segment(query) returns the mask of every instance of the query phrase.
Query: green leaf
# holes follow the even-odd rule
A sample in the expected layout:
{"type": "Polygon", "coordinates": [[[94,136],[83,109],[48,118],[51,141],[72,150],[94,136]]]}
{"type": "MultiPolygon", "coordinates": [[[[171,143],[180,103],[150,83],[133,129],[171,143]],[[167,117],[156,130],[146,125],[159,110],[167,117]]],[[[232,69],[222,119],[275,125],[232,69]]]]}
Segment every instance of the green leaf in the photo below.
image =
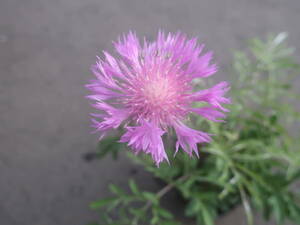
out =
{"type": "Polygon", "coordinates": [[[105,198],[95,202],[93,202],[90,204],[90,208],[93,209],[98,209],[102,207],[112,203],[112,202],[116,201],[116,198],[115,197],[111,197],[109,198],[105,198]]]}
{"type": "Polygon", "coordinates": [[[270,200],[269,198],[270,204],[271,205],[272,205],[273,210],[275,218],[278,224],[282,224],[284,219],[284,215],[285,209],[284,210],[285,205],[284,207],[285,204],[280,197],[276,196],[271,196],[270,200]]]}
{"type": "Polygon", "coordinates": [[[142,208],[136,208],[130,207],[129,210],[130,213],[135,216],[139,218],[143,216],[144,216],[145,212],[142,208]]]}
{"type": "Polygon", "coordinates": [[[145,199],[149,201],[154,205],[158,205],[159,202],[157,197],[156,194],[150,192],[146,192],[146,191],[142,193],[142,195],[145,199]]]}
{"type": "Polygon", "coordinates": [[[152,218],[150,222],[151,225],[158,224],[159,220],[159,217],[156,217],[156,216],[152,218]]]}
{"type": "Polygon", "coordinates": [[[159,215],[166,219],[173,219],[173,215],[167,210],[163,208],[160,207],[156,207],[155,209],[158,213],[159,215]]]}
{"type": "Polygon", "coordinates": [[[180,225],[180,223],[176,221],[170,220],[166,221],[163,221],[159,224],[162,225],[180,225]]]}
{"type": "Polygon", "coordinates": [[[110,184],[109,187],[110,191],[115,194],[119,196],[125,196],[125,194],[124,190],[123,190],[119,187],[113,184],[110,184]]]}
{"type": "Polygon", "coordinates": [[[300,219],[300,207],[293,202],[289,202],[291,203],[286,206],[290,209],[289,210],[291,217],[294,221],[299,223],[300,219]]]}
{"type": "Polygon", "coordinates": [[[201,207],[199,201],[200,200],[193,198],[195,199],[191,199],[191,200],[188,204],[185,209],[185,215],[190,217],[198,213],[201,207]]]}
{"type": "Polygon", "coordinates": [[[214,225],[214,218],[213,216],[207,208],[202,202],[200,205],[201,211],[201,212],[203,219],[205,225],[214,225]]]}
{"type": "Polygon", "coordinates": [[[107,137],[99,142],[98,144],[98,148],[99,150],[97,154],[98,159],[99,158],[103,158],[108,154],[110,153],[112,155],[113,159],[117,159],[118,155],[118,151],[124,146],[124,144],[119,142],[120,137],[117,135],[115,136],[107,137]]]}
{"type": "Polygon", "coordinates": [[[138,195],[140,193],[137,185],[133,179],[130,179],[129,181],[129,185],[130,189],[134,195],[135,194],[138,195]]]}

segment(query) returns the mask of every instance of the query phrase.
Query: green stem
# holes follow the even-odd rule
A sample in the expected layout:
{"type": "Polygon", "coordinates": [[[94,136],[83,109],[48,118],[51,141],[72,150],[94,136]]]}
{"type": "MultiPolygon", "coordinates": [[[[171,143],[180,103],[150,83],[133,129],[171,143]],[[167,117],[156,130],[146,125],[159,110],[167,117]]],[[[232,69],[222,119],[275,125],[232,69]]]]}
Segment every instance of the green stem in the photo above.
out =
{"type": "MultiPolygon", "coordinates": [[[[180,177],[176,180],[174,182],[170,183],[163,188],[159,191],[156,194],[156,198],[159,199],[161,198],[167,193],[171,190],[173,189],[176,184],[177,183],[185,180],[189,178],[190,176],[190,174],[187,174],[180,177]]],[[[152,203],[151,201],[147,201],[145,205],[143,206],[142,211],[146,211],[151,207],[152,203]]],[[[140,216],[135,216],[132,221],[132,225],[138,225],[139,217],[140,216]]]]}
{"type": "Polygon", "coordinates": [[[253,215],[252,210],[250,204],[248,200],[245,192],[244,189],[241,184],[238,184],[238,186],[242,200],[243,204],[247,219],[247,224],[249,225],[253,225],[254,223],[253,219],[253,215]]]}

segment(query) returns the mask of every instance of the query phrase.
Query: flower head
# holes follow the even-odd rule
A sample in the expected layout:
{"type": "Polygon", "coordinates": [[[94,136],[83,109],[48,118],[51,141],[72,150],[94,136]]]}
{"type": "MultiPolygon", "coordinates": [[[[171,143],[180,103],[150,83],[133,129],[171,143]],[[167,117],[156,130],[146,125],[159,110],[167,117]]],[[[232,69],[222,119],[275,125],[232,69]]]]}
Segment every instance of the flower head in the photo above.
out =
{"type": "Polygon", "coordinates": [[[210,135],[204,132],[195,130],[184,125],[184,120],[192,113],[197,114],[209,120],[220,122],[219,118],[224,118],[225,114],[221,111],[228,111],[220,104],[226,104],[231,102],[223,95],[229,90],[228,83],[222,82],[210,88],[194,92],[192,83],[194,79],[204,78],[213,75],[217,70],[216,64],[211,64],[212,53],[201,54],[204,46],[198,45],[196,38],[189,40],[183,33],[170,34],[166,35],[159,31],[156,41],[140,43],[135,33],[131,32],[113,44],[119,56],[115,58],[108,53],[104,52],[105,59],[99,59],[91,69],[97,78],[85,86],[93,93],[88,98],[94,100],[93,106],[101,112],[100,114],[92,114],[96,119],[92,119],[93,125],[103,138],[109,130],[118,128],[123,123],[126,131],[119,141],[128,143],[136,153],[143,152],[150,154],[157,165],[164,160],[169,161],[163,145],[162,137],[170,128],[175,130],[177,137],[176,152],[181,148],[190,155],[194,153],[198,155],[197,143],[210,142],[210,135]],[[192,107],[192,102],[201,102],[208,104],[205,106],[196,108],[192,107]]]}

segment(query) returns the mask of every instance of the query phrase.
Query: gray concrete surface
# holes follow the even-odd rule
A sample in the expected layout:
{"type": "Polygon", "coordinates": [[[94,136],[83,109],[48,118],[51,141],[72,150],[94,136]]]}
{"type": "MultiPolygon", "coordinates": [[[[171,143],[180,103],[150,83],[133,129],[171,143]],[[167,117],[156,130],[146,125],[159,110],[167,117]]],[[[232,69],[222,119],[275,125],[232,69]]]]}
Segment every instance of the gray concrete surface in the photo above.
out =
{"type": "MultiPolygon", "coordinates": [[[[118,35],[131,29],[149,38],[153,38],[160,27],[168,31],[182,30],[191,36],[196,35],[211,49],[216,52],[216,59],[221,66],[218,76],[227,77],[223,71],[231,60],[231,49],[242,47],[245,40],[251,37],[264,35],[268,32],[288,31],[290,35],[290,42],[299,49],[300,31],[300,0],[294,0],[168,0],[38,0],[0,0],[0,219],[0,225],[81,225],[97,218],[97,214],[88,210],[88,203],[107,194],[107,184],[113,182],[121,185],[126,183],[129,176],[135,176],[143,187],[155,188],[155,182],[125,157],[115,163],[109,158],[102,161],[93,161],[88,163],[82,159],[82,155],[95,149],[97,137],[90,134],[88,113],[92,110],[83,96],[87,93],[83,86],[92,76],[88,69],[102,49],[112,50],[111,43],[118,35]]],[[[220,221],[220,225],[240,225],[245,224],[242,211],[238,209],[220,221]]]]}

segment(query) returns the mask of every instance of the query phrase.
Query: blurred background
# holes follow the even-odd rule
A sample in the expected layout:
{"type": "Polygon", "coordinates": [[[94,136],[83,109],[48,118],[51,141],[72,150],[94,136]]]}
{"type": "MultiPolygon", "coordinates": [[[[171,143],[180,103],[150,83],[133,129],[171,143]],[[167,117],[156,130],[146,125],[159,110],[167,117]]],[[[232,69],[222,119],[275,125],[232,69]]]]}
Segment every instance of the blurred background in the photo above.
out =
{"type": "MultiPolygon", "coordinates": [[[[93,111],[84,97],[87,93],[83,86],[92,76],[90,66],[103,49],[113,52],[112,43],[121,34],[130,30],[137,31],[138,35],[154,39],[159,28],[172,32],[180,30],[191,36],[198,36],[200,41],[205,43],[207,47],[215,52],[215,60],[220,66],[216,79],[228,79],[228,68],[232,59],[232,49],[243,49],[246,40],[253,37],[264,37],[268,32],[277,33],[286,30],[290,35],[289,42],[295,47],[299,59],[300,22],[300,0],[212,0],[208,1],[194,0],[185,1],[177,0],[106,0],[0,0],[0,155],[0,225],[74,225],[85,224],[97,218],[97,213],[88,210],[89,203],[108,194],[107,183],[114,183],[119,185],[126,184],[129,177],[134,176],[142,188],[155,189],[156,185],[152,178],[123,156],[116,163],[108,157],[103,160],[91,160],[88,153],[94,152],[97,145],[97,135],[90,135],[89,111],[93,111]]],[[[245,224],[244,215],[238,208],[234,213],[226,216],[220,224],[226,225],[245,224]]]]}

